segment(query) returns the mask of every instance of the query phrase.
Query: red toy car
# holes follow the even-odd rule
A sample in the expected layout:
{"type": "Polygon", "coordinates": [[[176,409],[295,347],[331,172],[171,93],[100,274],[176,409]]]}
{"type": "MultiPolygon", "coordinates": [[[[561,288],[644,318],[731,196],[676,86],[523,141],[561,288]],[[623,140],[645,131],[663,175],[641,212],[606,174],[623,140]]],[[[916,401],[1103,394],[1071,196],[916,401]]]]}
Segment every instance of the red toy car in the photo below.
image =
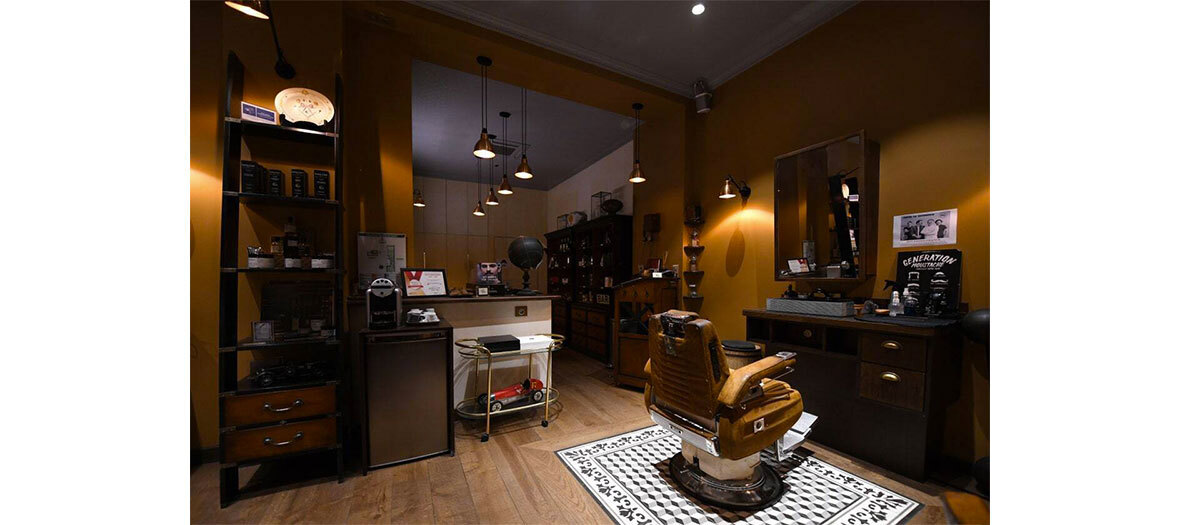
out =
{"type": "Polygon", "coordinates": [[[490,407],[487,394],[480,394],[476,400],[479,407],[495,412],[502,410],[504,406],[522,400],[529,400],[533,402],[541,402],[544,398],[543,382],[538,379],[529,379],[492,393],[490,407]]]}

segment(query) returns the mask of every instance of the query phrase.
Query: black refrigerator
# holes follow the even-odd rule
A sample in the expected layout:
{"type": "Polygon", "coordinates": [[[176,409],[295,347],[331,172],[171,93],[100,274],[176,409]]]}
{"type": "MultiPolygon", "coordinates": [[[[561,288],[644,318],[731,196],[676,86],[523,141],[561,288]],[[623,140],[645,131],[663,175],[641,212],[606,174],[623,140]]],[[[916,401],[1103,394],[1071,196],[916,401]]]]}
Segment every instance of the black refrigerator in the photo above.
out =
{"type": "Polygon", "coordinates": [[[429,327],[404,327],[386,330],[365,330],[360,333],[361,368],[358,372],[364,412],[361,431],[363,471],[407,462],[443,454],[454,455],[454,440],[452,418],[453,394],[453,329],[444,321],[429,327]]]}

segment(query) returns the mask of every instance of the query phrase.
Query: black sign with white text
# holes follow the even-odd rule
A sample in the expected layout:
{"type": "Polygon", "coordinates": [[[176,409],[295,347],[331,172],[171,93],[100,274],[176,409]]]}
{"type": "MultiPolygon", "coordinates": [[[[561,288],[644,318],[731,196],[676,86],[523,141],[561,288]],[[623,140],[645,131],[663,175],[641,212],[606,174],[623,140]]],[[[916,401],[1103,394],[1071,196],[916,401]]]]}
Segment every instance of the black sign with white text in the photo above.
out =
{"type": "Polygon", "coordinates": [[[910,290],[910,296],[916,296],[918,303],[916,315],[924,315],[932,317],[952,317],[958,315],[961,279],[962,254],[960,250],[950,249],[946,250],[930,250],[903,252],[898,252],[897,277],[898,291],[910,290]]]}

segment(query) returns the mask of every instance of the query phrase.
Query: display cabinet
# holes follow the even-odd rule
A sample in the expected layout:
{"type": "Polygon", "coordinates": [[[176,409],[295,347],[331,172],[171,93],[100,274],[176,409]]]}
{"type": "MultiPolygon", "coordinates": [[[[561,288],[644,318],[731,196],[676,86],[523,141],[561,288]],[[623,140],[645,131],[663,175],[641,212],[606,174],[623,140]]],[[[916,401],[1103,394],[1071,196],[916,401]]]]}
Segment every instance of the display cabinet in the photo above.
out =
{"type": "Polygon", "coordinates": [[[616,284],[630,278],[632,274],[632,217],[625,215],[607,215],[546,234],[549,257],[548,293],[563,298],[554,302],[553,332],[568,336],[566,344],[570,348],[610,364],[613,341],[613,289],[616,284]]]}
{"type": "Polygon", "coordinates": [[[613,359],[615,384],[642,388],[648,379],[648,374],[644,371],[648,356],[648,320],[652,315],[679,308],[678,301],[679,279],[670,279],[638,278],[622,283],[614,288],[614,348],[613,359]]]}

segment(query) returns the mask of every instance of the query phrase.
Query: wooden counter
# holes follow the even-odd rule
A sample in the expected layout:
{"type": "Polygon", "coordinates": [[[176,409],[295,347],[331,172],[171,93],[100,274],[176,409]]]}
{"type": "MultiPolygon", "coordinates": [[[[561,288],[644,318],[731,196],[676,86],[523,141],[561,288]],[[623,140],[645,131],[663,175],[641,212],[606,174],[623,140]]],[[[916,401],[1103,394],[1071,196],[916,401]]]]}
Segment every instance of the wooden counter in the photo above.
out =
{"type": "Polygon", "coordinates": [[[795,371],[784,379],[802,394],[805,410],[819,417],[809,438],[823,444],[918,480],[924,479],[935,461],[940,459],[946,407],[958,398],[961,379],[961,334],[956,324],[937,328],[903,326],[845,318],[778,313],[760,309],[748,309],[742,311],[746,319],[746,340],[764,345],[766,355],[787,351],[798,353],[795,371]]]}

